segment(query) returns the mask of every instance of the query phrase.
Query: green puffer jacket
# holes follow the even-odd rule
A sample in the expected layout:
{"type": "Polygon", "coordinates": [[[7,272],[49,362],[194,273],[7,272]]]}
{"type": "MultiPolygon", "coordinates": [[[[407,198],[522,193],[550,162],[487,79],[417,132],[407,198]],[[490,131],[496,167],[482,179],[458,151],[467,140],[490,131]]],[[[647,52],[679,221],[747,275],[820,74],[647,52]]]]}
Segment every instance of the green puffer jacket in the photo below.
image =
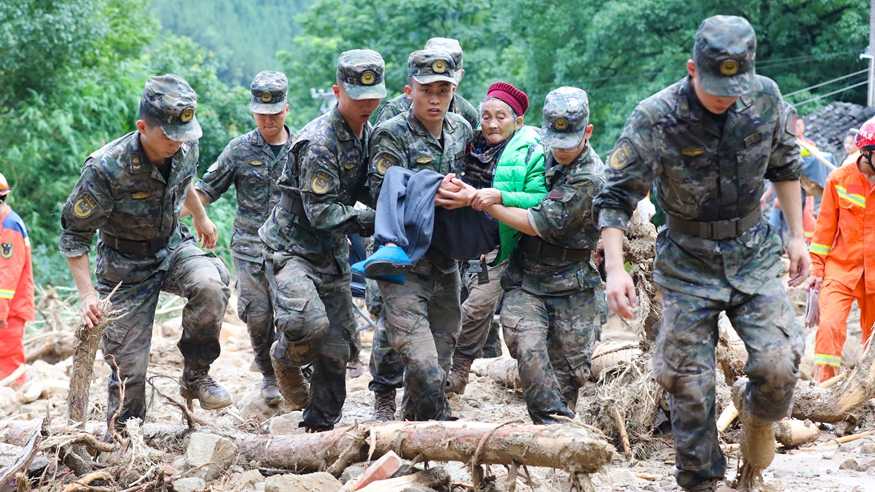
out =
{"type": "MultiPolygon", "coordinates": [[[[527,209],[539,204],[547,193],[544,175],[544,150],[540,143],[540,135],[535,127],[524,126],[515,132],[501,154],[494,173],[493,186],[501,192],[503,206],[527,209]]],[[[504,224],[499,224],[500,249],[495,261],[496,265],[511,256],[522,233],[504,224]]]]}

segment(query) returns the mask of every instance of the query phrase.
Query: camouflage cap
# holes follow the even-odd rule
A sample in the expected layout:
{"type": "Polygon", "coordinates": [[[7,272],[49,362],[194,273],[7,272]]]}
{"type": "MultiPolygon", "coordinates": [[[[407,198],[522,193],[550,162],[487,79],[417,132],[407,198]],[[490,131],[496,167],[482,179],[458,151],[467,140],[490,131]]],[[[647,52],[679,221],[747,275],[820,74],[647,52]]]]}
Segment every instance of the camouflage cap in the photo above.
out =
{"type": "Polygon", "coordinates": [[[287,103],[287,97],[288,81],[286,75],[281,72],[271,71],[261,71],[255,77],[250,85],[251,98],[250,103],[250,109],[253,113],[262,114],[276,114],[282,112],[287,103]]]}
{"type": "Polygon", "coordinates": [[[173,74],[166,75],[154,76],[146,81],[141,102],[141,107],[145,113],[158,120],[161,127],[168,138],[180,142],[197,141],[202,135],[202,130],[195,115],[197,107],[197,94],[183,78],[173,74]]]}
{"type": "Polygon", "coordinates": [[[433,37],[426,42],[425,49],[436,49],[445,51],[451,55],[456,65],[455,77],[458,82],[462,74],[463,62],[463,51],[459,41],[457,39],[440,37],[433,37]]]}
{"type": "Polygon", "coordinates": [[[386,90],[384,78],[385,64],[383,58],[378,52],[368,49],[355,49],[341,53],[338,59],[336,74],[337,80],[343,87],[345,91],[354,100],[368,99],[383,99],[386,95],[386,90]]]}
{"type": "Polygon", "coordinates": [[[717,15],[707,18],[701,24],[696,32],[693,51],[693,57],[701,89],[710,94],[717,96],[740,96],[750,92],[755,75],[756,35],[750,23],[742,17],[717,15]]]}
{"type": "Polygon", "coordinates": [[[543,130],[542,143],[545,147],[563,149],[576,147],[582,140],[588,123],[589,113],[588,96],[584,90],[572,87],[560,87],[547,94],[543,108],[543,130]]]}
{"type": "Polygon", "coordinates": [[[457,82],[455,77],[456,65],[451,55],[443,50],[428,49],[424,50],[415,51],[408,57],[408,75],[415,81],[420,84],[429,84],[441,81],[446,81],[455,85],[457,82]]]}

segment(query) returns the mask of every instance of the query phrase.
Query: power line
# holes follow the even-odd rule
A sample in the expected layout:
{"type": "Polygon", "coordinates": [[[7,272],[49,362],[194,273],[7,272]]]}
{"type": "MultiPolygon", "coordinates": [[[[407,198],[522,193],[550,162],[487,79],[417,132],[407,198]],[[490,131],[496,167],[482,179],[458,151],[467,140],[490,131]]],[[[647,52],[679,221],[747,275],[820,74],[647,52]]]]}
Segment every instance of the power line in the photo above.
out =
{"type": "Polygon", "coordinates": [[[816,97],[811,98],[807,100],[794,104],[796,107],[825,98],[829,96],[837,94],[867,84],[869,80],[864,80],[864,81],[833,91],[827,93],[816,97]]]}
{"type": "Polygon", "coordinates": [[[839,77],[823,82],[789,93],[784,95],[785,98],[789,97],[820,87],[861,74],[866,73],[869,69],[862,69],[862,70],[839,77]]]}

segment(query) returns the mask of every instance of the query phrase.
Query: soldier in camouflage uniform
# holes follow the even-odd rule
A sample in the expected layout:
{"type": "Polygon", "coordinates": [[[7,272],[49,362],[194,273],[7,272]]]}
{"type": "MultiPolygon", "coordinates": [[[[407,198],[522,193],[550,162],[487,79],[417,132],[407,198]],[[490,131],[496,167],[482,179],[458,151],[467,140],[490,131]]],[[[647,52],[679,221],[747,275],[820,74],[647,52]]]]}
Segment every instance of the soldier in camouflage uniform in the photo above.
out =
{"type": "Polygon", "coordinates": [[[202,203],[206,205],[217,200],[234,184],[236,191],[237,210],[231,244],[236,269],[239,292],[238,311],[239,318],[246,323],[255,355],[255,362],[263,377],[261,394],[267,404],[273,406],[281,401],[269,355],[270,347],[274,340],[272,308],[268,283],[264,273],[263,247],[257,231],[279,200],[279,190],[276,183],[286,163],[293,135],[284,122],[288,113],[286,76],[279,72],[264,71],[257,74],[250,86],[251,98],[249,106],[255,120],[257,128],[232,140],[195,186],[202,203]]]}
{"type": "Polygon", "coordinates": [[[543,146],[551,151],[546,155],[545,176],[548,194],[538,205],[528,210],[498,204],[489,206],[486,211],[496,219],[520,231],[523,235],[501,280],[505,295],[500,317],[505,339],[513,357],[517,360],[528,412],[536,424],[557,424],[556,414],[573,418],[579,389],[589,380],[593,346],[599,337],[602,314],[596,296],[602,293],[601,279],[590,258],[599,238],[591,202],[604,185],[602,161],[588,143],[593,129],[588,120],[589,110],[587,94],[579,88],[561,87],[546,95],[543,113],[543,146]]]}
{"type": "Polygon", "coordinates": [[[339,55],[334,90],[339,103],[332,111],[313,120],[304,127],[292,146],[292,154],[279,182],[282,198],[258,233],[264,242],[268,277],[271,282],[277,338],[271,350],[271,358],[276,371],[280,390],[288,401],[300,401],[302,383],[300,366],[313,362],[311,389],[301,425],[311,431],[331,430],[339,420],[346,393],[345,382],[346,365],[356,327],[350,287],[349,252],[346,234],[355,233],[366,236],[372,234],[375,214],[372,208],[355,208],[356,201],[371,202],[365,188],[368,172],[368,142],[371,137],[371,128],[367,120],[385,95],[383,58],[376,52],[371,50],[350,50],[339,55]]]}
{"type": "Polygon", "coordinates": [[[204,409],[217,409],[231,404],[230,395],[208,375],[209,366],[220,354],[219,334],[229,294],[227,270],[220,260],[203,252],[189,233],[177,220],[183,202],[192,213],[196,230],[209,248],[216,243],[215,227],[208,219],[191,183],[196,174],[199,139],[202,133],[196,117],[197,96],[185,81],[173,74],[149,78],[140,103],[140,119],[136,122],[137,130],[109,143],[87,158],[79,180],[63,208],[60,250],[66,257],[79,292],[83,323],[89,328],[106,321],[102,342],[104,357],[113,369],[109,382],[107,417],[109,421],[121,403],[118,421],[108,423],[119,427],[126,419],[146,417],[145,380],[149,357],[153,321],[160,290],[188,298],[182,317],[183,332],[178,345],[184,359],[180,393],[190,402],[197,398],[204,409]],[[99,308],[98,295],[107,296],[119,282],[120,287],[112,297],[113,309],[123,313],[122,317],[110,319],[99,308]],[[88,253],[92,237],[100,229],[97,253],[96,289],[91,283],[88,253]],[[125,381],[124,402],[119,402],[120,381],[125,381]]]}
{"type": "Polygon", "coordinates": [[[715,350],[718,314],[725,310],[748,350],[747,375],[734,389],[743,427],[742,455],[747,458],[751,449],[770,460],[774,452],[773,422],[788,414],[804,342],[781,280],[781,238],[762,218],[758,203],[767,178],[774,183],[792,231],[786,247],[790,260],[791,286],[801,283],[810,268],[803,240],[799,186],[800,158],[792,127],[793,109],[784,102],[774,81],[754,73],[756,35],[747,20],[732,16],[716,16],[704,20],[696,33],[692,59],[687,62],[689,76],[641,102],[630,116],[608,162],[607,185],[595,201],[605,250],[608,301],[612,310],[628,318],[636,301],[632,279],[624,270],[622,252],[623,232],[637,203],[655,183],[659,205],[667,214],[667,228],[658,235],[654,277],[663,297],[663,318],[653,360],[658,381],[669,392],[678,484],[688,490],[712,490],[725,473],[725,459],[721,451],[715,423],[715,350]]]}
{"type": "MultiPolygon", "coordinates": [[[[447,52],[453,57],[456,67],[455,75],[456,83],[456,91],[464,75],[463,62],[463,51],[458,40],[450,38],[435,37],[428,40],[424,49],[435,49],[447,52]]],[[[409,83],[404,89],[404,93],[385,103],[378,111],[374,119],[374,124],[378,125],[400,114],[407,112],[411,108],[410,87],[409,83]]],[[[474,130],[479,126],[479,113],[475,107],[458,93],[454,92],[449,111],[462,116],[474,130]]]]}
{"type": "MultiPolygon", "coordinates": [[[[405,393],[404,418],[411,420],[445,420],[451,416],[444,388],[453,348],[458,334],[461,316],[459,298],[460,280],[457,262],[432,249],[407,272],[405,285],[379,281],[383,302],[382,312],[388,342],[401,356],[404,367],[404,381],[405,393]]],[[[409,59],[408,71],[410,79],[412,105],[410,111],[397,115],[377,127],[371,142],[370,189],[376,203],[385,173],[390,166],[397,165],[414,170],[427,169],[443,174],[458,173],[462,170],[466,146],[473,135],[471,127],[461,116],[447,111],[453,95],[455,62],[450,54],[437,50],[421,50],[413,53],[409,59]]],[[[388,400],[389,395],[377,393],[377,398],[388,400]]],[[[391,403],[394,408],[394,388],[391,392],[391,403]]]]}

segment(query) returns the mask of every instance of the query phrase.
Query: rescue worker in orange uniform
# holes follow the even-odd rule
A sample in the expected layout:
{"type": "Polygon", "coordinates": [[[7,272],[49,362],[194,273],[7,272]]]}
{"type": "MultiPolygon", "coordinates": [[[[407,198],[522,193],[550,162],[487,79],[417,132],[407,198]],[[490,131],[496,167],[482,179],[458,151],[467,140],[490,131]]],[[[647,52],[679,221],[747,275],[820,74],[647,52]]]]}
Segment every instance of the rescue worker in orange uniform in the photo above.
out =
{"type": "Polygon", "coordinates": [[[816,379],[821,382],[836,376],[842,362],[843,347],[845,343],[847,316],[855,299],[861,312],[862,344],[870,338],[875,320],[875,228],[875,173],[875,117],[863,124],[855,140],[860,152],[857,160],[849,160],[830,174],[825,187],[818,221],[810,247],[812,262],[812,277],[809,287],[820,291],[819,298],[820,321],[817,328],[815,348],[816,379]]]}
{"type": "MultiPolygon", "coordinates": [[[[25,362],[23,339],[25,323],[34,319],[34,286],[32,274],[31,249],[26,229],[22,220],[5,201],[12,190],[5,177],[0,173],[0,380],[12,373],[25,362]]],[[[23,374],[16,382],[24,382],[23,374]]]]}

